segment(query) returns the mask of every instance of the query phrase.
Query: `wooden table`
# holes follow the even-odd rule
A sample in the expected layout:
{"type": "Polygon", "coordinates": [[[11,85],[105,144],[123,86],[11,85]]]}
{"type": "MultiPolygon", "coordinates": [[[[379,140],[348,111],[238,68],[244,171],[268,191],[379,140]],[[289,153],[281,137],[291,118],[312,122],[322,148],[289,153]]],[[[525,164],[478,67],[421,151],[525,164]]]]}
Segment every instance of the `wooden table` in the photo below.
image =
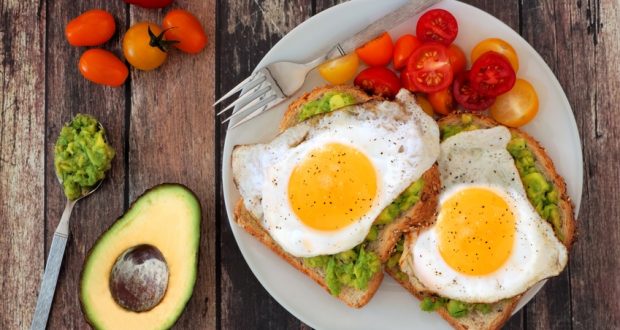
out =
{"type": "MultiPolygon", "coordinates": [[[[0,261],[0,329],[24,329],[29,327],[49,245],[64,205],[64,198],[53,171],[53,145],[63,123],[80,111],[100,118],[117,153],[109,178],[96,194],[79,203],[72,217],[70,239],[62,268],[49,325],[53,329],[87,328],[81,313],[78,298],[79,274],[85,255],[95,240],[145,189],[162,182],[181,182],[200,195],[203,211],[199,277],[191,300],[175,327],[180,328],[268,329],[307,328],[268,295],[252,274],[239,251],[226,216],[220,186],[221,153],[226,130],[215,118],[210,103],[250,73],[261,58],[285,33],[308,18],[340,1],[327,0],[255,1],[178,0],[175,6],[193,11],[204,24],[211,40],[207,49],[195,57],[173,51],[166,65],[154,72],[132,71],[129,82],[120,88],[106,88],[89,83],[79,75],[76,64],[83,49],[70,47],[64,38],[64,25],[84,10],[101,7],[115,15],[119,33],[104,47],[120,54],[120,37],[130,24],[145,20],[160,21],[165,12],[126,6],[121,0],[73,0],[35,1],[0,0],[0,261]]],[[[526,308],[511,319],[507,328],[548,329],[620,329],[620,213],[616,203],[620,201],[619,141],[620,135],[620,3],[615,0],[564,1],[470,0],[472,4],[500,18],[532,44],[556,74],[573,107],[582,140],[585,166],[584,190],[579,219],[579,240],[572,251],[569,268],[547,285],[526,308]]]]}

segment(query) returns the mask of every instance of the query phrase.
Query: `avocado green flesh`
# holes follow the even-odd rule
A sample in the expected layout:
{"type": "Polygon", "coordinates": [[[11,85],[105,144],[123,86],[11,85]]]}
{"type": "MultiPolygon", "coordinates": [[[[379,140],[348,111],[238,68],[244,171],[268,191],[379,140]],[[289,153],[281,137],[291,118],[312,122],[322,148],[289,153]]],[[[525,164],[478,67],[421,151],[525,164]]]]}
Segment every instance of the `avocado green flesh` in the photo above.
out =
{"type": "Polygon", "coordinates": [[[105,130],[101,127],[96,119],[88,115],[78,114],[67,124],[62,128],[54,148],[54,162],[56,174],[62,183],[64,192],[68,199],[75,200],[85,193],[99,181],[103,179],[106,171],[110,169],[111,162],[115,155],[115,151],[107,143],[105,139],[105,130]]]}
{"type": "Polygon", "coordinates": [[[356,99],[351,95],[347,93],[327,92],[321,98],[308,102],[304,104],[302,109],[299,113],[298,118],[300,122],[305,120],[311,117],[322,113],[326,113],[339,108],[346,106],[351,105],[356,103],[356,99]]]}
{"type": "Polygon", "coordinates": [[[185,306],[192,294],[196,279],[200,236],[201,211],[199,202],[193,193],[182,185],[172,184],[161,184],[147,191],[134,202],[127,212],[116,221],[107,231],[102,234],[90,250],[83,267],[80,285],[80,299],[83,312],[89,324],[96,329],[144,328],[153,329],[168,329],[174,324],[183,311],[185,306]],[[161,251],[169,269],[170,275],[166,291],[161,302],[151,310],[138,313],[127,310],[116,303],[111,294],[109,284],[110,272],[117,259],[125,250],[140,244],[149,244],[161,251]]]}

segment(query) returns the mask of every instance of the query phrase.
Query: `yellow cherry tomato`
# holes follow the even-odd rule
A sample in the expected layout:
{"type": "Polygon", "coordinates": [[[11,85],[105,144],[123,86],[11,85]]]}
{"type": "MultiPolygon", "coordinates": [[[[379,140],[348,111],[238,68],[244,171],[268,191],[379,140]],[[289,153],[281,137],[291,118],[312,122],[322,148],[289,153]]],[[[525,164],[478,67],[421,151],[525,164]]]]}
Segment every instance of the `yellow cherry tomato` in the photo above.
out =
{"type": "Polygon", "coordinates": [[[510,44],[503,40],[498,38],[490,38],[484,40],[480,42],[472,49],[471,56],[472,63],[476,61],[481,55],[489,51],[493,51],[503,55],[507,58],[516,73],[519,68],[519,62],[517,54],[513,47],[510,44]]]}
{"type": "Polygon", "coordinates": [[[537,94],[533,86],[528,81],[521,79],[517,79],[513,88],[508,92],[497,97],[494,103],[490,108],[490,115],[498,122],[506,126],[515,127],[519,127],[528,123],[536,116],[539,106],[539,102],[537,94]]]}
{"type": "Polygon", "coordinates": [[[164,38],[162,34],[162,30],[157,24],[150,22],[141,22],[132,26],[125,34],[123,41],[123,53],[128,62],[135,68],[146,71],[152,70],[160,66],[166,61],[167,55],[165,50],[169,43],[164,38]],[[151,33],[148,32],[150,28],[151,33]]]}
{"type": "Polygon", "coordinates": [[[356,53],[352,53],[347,55],[327,61],[320,65],[318,68],[320,74],[325,80],[334,85],[343,84],[351,80],[356,75],[359,65],[359,60],[356,53]]]}
{"type": "Polygon", "coordinates": [[[422,110],[430,116],[434,116],[434,111],[433,107],[430,102],[426,97],[421,94],[416,94],[416,100],[418,104],[422,109],[422,110]]]}

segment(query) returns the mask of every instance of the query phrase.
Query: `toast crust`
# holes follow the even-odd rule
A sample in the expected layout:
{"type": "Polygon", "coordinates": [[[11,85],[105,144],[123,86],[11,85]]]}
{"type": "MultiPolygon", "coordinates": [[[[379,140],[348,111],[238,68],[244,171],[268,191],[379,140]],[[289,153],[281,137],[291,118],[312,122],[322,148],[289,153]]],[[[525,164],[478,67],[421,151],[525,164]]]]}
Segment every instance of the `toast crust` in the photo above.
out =
{"type": "MultiPolygon", "coordinates": [[[[528,134],[516,128],[509,128],[512,135],[520,137],[526,140],[527,146],[536,158],[536,166],[548,181],[552,182],[559,194],[559,205],[564,238],[562,242],[569,252],[576,238],[576,223],[573,205],[567,193],[564,179],[557,172],[552,161],[538,141],[528,134]]],[[[444,307],[436,310],[450,325],[459,330],[484,329],[500,329],[510,318],[519,301],[523,295],[522,294],[492,305],[494,310],[485,315],[468,316],[464,318],[453,318],[444,307]]],[[[386,267],[386,272],[406,289],[420,300],[424,298],[424,287],[415,279],[402,279],[398,273],[400,269],[398,265],[393,268],[386,267]]],[[[501,125],[490,118],[472,114],[472,123],[482,129],[490,128],[501,125]]],[[[448,125],[461,123],[461,114],[452,114],[438,120],[439,128],[448,125]]]]}

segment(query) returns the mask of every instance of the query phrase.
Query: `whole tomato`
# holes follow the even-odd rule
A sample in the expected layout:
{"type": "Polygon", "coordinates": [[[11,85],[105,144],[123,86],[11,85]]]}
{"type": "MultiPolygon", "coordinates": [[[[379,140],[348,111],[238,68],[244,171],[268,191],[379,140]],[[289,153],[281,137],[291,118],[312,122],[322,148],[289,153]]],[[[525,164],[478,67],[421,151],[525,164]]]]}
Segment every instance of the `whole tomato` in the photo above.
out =
{"type": "Polygon", "coordinates": [[[171,42],[164,39],[163,31],[157,24],[149,22],[140,22],[132,26],[125,34],[122,45],[124,55],[128,62],[135,68],[146,71],[152,70],[160,66],[166,61],[167,57],[166,51],[171,42]]]}
{"type": "Polygon", "coordinates": [[[174,1],[172,0],[123,0],[127,3],[139,6],[145,8],[161,8],[165,7],[169,5],[174,1]]]}
{"type": "Polygon", "coordinates": [[[85,12],[70,21],[65,28],[65,37],[72,46],[95,46],[103,44],[107,41],[114,35],[116,26],[113,16],[107,11],[98,9],[94,9],[85,12]]]}
{"type": "Polygon", "coordinates": [[[192,14],[185,10],[180,9],[176,9],[168,12],[164,18],[162,25],[167,39],[179,41],[173,46],[187,53],[195,54],[200,52],[207,44],[208,39],[202,26],[198,19],[192,14]]]}
{"type": "Polygon", "coordinates": [[[128,76],[128,70],[126,65],[115,55],[107,50],[99,49],[90,49],[83,53],[79,61],[79,69],[81,74],[87,79],[95,83],[116,87],[120,86],[124,83],[128,76]]]}

